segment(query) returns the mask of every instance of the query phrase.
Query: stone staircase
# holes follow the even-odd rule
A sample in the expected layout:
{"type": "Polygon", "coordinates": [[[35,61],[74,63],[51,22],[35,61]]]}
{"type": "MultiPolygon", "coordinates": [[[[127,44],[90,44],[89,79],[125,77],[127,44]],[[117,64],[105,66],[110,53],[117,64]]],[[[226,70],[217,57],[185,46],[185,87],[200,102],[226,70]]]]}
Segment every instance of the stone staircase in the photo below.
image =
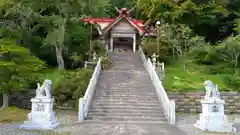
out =
{"type": "Polygon", "coordinates": [[[100,75],[100,79],[97,85],[95,94],[94,95],[92,103],[85,121],[96,121],[113,122],[152,123],[163,123],[167,122],[162,110],[161,105],[154,90],[153,86],[146,70],[145,70],[140,58],[139,53],[127,52],[123,53],[115,52],[110,53],[112,61],[112,67],[110,70],[106,70],[102,71],[100,75]]]}

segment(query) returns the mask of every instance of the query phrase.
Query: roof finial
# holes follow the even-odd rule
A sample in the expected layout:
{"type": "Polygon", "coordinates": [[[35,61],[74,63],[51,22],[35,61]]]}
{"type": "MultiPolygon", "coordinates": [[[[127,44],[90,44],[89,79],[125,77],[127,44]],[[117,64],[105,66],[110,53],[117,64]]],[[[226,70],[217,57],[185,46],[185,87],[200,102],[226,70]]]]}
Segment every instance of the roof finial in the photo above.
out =
{"type": "Polygon", "coordinates": [[[116,6],[115,8],[120,15],[121,12],[116,6]]]}
{"type": "Polygon", "coordinates": [[[131,8],[131,9],[127,11],[127,14],[131,14],[129,13],[131,12],[136,8],[135,7],[131,8]]]}

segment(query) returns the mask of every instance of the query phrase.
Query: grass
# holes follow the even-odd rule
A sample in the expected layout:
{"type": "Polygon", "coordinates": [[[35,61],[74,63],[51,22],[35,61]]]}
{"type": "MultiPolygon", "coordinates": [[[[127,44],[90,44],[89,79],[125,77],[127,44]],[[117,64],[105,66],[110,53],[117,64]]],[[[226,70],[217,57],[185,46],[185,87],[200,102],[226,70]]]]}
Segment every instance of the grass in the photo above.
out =
{"type": "Polygon", "coordinates": [[[166,66],[165,70],[164,87],[169,91],[204,91],[204,86],[203,84],[205,80],[210,80],[215,84],[217,84],[220,90],[231,90],[224,81],[224,77],[229,76],[225,74],[209,74],[208,71],[209,68],[206,66],[202,65],[198,65],[191,62],[192,61],[186,62],[181,61],[177,63],[172,65],[166,66]],[[187,63],[187,71],[184,71],[184,63],[187,63]]]}
{"type": "MultiPolygon", "coordinates": [[[[27,120],[27,116],[30,111],[30,110],[21,109],[16,107],[10,107],[6,109],[1,109],[0,112],[0,123],[4,124],[9,123],[18,122],[22,122],[26,120],[27,120]]],[[[28,130],[20,129],[16,129],[18,130],[13,132],[21,132],[26,133],[26,132],[34,134],[38,133],[36,134],[51,135],[70,135],[70,133],[59,133],[54,131],[48,130],[50,131],[33,130],[28,130]]]]}
{"type": "Polygon", "coordinates": [[[27,120],[27,116],[30,111],[28,110],[20,109],[16,107],[10,107],[6,109],[1,109],[0,112],[0,123],[7,123],[16,122],[20,122],[26,120],[27,120]]]}

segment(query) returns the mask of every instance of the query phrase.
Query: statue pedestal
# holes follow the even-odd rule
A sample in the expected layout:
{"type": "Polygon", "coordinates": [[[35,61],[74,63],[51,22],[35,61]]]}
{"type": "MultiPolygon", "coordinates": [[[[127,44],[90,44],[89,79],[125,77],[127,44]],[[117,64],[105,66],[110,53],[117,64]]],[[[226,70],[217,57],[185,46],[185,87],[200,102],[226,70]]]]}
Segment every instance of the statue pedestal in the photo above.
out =
{"type": "Polygon", "coordinates": [[[55,115],[52,109],[53,107],[54,99],[49,98],[45,97],[36,97],[32,99],[31,100],[32,104],[32,108],[30,113],[28,115],[28,121],[24,121],[24,124],[20,126],[20,128],[29,129],[46,130],[48,130],[56,128],[59,124],[55,118],[55,115]]]}
{"type": "Polygon", "coordinates": [[[197,121],[194,125],[195,127],[200,129],[204,131],[219,132],[236,132],[236,128],[232,127],[233,123],[228,123],[227,117],[228,116],[224,115],[224,105],[225,101],[218,98],[212,98],[208,99],[205,99],[201,100],[202,108],[202,112],[200,115],[200,120],[197,121]]]}

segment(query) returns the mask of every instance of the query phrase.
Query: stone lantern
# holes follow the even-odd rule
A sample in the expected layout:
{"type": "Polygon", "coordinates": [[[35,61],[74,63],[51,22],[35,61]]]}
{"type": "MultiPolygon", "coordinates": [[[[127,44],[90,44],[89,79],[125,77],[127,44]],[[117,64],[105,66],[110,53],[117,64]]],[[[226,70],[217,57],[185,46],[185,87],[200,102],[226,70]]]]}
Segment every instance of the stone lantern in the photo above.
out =
{"type": "Polygon", "coordinates": [[[93,62],[95,62],[96,64],[97,60],[97,55],[95,51],[92,56],[93,56],[93,62]]]}
{"type": "Polygon", "coordinates": [[[157,55],[154,53],[153,52],[152,59],[153,66],[155,69],[156,65],[157,55]]]}

